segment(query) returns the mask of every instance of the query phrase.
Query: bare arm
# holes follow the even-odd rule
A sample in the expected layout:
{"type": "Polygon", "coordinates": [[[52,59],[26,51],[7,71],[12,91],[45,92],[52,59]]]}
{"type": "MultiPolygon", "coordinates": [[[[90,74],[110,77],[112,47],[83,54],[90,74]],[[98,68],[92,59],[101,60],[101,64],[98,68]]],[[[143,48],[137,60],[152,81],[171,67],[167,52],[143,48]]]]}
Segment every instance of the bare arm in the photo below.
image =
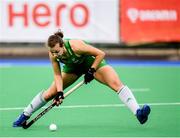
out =
{"type": "Polygon", "coordinates": [[[97,69],[98,66],[105,56],[105,53],[102,51],[88,44],[87,44],[80,40],[70,40],[70,43],[73,50],[76,54],[81,55],[91,55],[95,57],[95,59],[91,67],[92,68],[97,69]]]}
{"type": "Polygon", "coordinates": [[[54,58],[51,52],[49,52],[49,57],[51,61],[54,73],[54,79],[58,93],[59,91],[63,91],[63,83],[62,79],[60,66],[58,61],[56,61],[55,56],[54,58]]]}

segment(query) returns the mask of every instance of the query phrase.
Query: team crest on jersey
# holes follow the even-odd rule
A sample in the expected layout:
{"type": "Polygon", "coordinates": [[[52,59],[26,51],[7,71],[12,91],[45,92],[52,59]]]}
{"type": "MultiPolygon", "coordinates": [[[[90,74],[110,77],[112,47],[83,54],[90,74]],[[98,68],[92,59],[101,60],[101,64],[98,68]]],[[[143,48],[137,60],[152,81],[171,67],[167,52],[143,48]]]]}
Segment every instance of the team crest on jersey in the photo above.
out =
{"type": "Polygon", "coordinates": [[[78,59],[74,58],[71,59],[73,63],[77,63],[78,61],[78,59]]]}

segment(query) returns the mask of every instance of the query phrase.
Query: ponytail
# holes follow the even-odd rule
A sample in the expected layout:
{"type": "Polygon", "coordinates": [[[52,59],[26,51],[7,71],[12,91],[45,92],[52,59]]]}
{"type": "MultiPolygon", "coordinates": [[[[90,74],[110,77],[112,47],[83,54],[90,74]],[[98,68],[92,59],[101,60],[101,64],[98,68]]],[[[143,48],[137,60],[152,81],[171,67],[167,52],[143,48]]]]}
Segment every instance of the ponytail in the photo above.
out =
{"type": "Polygon", "coordinates": [[[53,34],[57,36],[58,36],[62,38],[64,37],[64,36],[63,32],[59,29],[58,31],[53,34]]]}
{"type": "Polygon", "coordinates": [[[63,32],[59,29],[58,31],[53,34],[54,35],[49,36],[47,44],[49,48],[50,46],[51,48],[54,47],[57,43],[61,44],[59,45],[62,46],[64,42],[63,43],[63,39],[64,35],[63,32]]]}

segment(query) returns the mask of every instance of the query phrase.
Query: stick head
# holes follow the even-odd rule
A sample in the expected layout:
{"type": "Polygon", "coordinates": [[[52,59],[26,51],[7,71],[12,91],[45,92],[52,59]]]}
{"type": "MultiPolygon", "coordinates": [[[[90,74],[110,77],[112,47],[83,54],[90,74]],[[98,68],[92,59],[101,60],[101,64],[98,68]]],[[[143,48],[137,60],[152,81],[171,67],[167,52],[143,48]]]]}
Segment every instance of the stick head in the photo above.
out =
{"type": "Polygon", "coordinates": [[[22,127],[23,129],[27,129],[28,128],[27,125],[23,125],[22,127]]]}
{"type": "Polygon", "coordinates": [[[26,129],[30,127],[34,122],[35,121],[31,121],[28,123],[26,122],[22,124],[22,128],[26,129]]]}
{"type": "Polygon", "coordinates": [[[22,128],[27,129],[27,122],[25,122],[22,124],[22,128]]]}

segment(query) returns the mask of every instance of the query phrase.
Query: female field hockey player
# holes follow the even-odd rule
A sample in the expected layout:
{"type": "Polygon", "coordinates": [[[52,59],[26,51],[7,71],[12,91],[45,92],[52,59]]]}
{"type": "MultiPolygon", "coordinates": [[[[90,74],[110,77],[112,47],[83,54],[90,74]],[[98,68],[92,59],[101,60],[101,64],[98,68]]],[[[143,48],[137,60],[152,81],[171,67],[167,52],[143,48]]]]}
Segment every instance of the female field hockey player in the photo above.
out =
{"type": "Polygon", "coordinates": [[[137,118],[142,125],[147,121],[150,112],[150,108],[148,105],[144,105],[141,109],[137,102],[130,89],[125,85],[121,82],[117,74],[113,68],[107,64],[104,58],[106,53],[92,46],[81,40],[69,39],[63,39],[63,34],[60,30],[52,35],[48,39],[47,45],[49,52],[49,57],[51,61],[54,73],[54,80],[51,85],[46,91],[38,93],[33,99],[29,105],[25,108],[23,112],[13,124],[13,127],[22,127],[22,124],[26,122],[30,117],[33,113],[45,105],[49,100],[53,99],[57,106],[62,103],[62,101],[64,98],[63,94],[63,90],[75,82],[80,76],[84,74],[84,83],[86,84],[91,82],[94,78],[101,83],[106,85],[116,92],[121,101],[128,107],[137,118]],[[60,63],[65,63],[61,72],[60,63]]]}

